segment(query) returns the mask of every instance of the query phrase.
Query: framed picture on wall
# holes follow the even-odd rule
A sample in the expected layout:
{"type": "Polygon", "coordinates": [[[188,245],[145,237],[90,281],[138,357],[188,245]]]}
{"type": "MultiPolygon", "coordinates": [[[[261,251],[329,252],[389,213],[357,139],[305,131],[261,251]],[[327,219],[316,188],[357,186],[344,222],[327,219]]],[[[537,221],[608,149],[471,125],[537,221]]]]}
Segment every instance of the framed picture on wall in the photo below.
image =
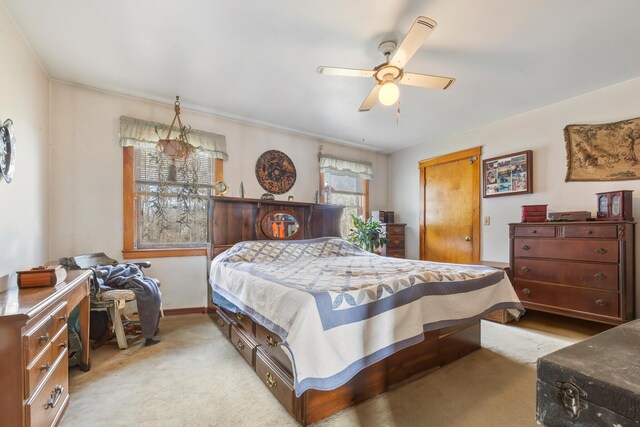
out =
{"type": "Polygon", "coordinates": [[[532,193],[532,150],[519,152],[483,160],[482,165],[483,197],[494,197],[510,195],[532,193]]]}

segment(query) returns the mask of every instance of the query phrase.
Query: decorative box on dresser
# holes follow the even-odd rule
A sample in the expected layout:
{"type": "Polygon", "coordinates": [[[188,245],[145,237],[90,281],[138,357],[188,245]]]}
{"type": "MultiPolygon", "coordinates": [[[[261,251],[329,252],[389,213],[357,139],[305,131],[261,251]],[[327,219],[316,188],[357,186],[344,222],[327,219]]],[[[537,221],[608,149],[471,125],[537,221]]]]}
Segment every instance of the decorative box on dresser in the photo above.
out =
{"type": "Polygon", "coordinates": [[[553,313],[611,324],[618,324],[633,320],[635,284],[634,252],[635,248],[634,233],[635,223],[626,221],[581,221],[576,222],[520,223],[510,224],[510,263],[514,281],[514,287],[525,308],[553,313]]]}
{"type": "Polygon", "coordinates": [[[405,230],[406,224],[383,223],[381,224],[387,235],[388,243],[382,247],[381,255],[390,257],[405,258],[405,230]]]}
{"type": "Polygon", "coordinates": [[[49,426],[58,424],[69,402],[67,319],[72,309],[79,304],[83,350],[80,367],[84,370],[89,370],[89,271],[70,271],[65,282],[53,287],[42,287],[22,289],[12,288],[0,294],[0,388],[2,392],[0,403],[1,424],[9,426],[49,426]]]}

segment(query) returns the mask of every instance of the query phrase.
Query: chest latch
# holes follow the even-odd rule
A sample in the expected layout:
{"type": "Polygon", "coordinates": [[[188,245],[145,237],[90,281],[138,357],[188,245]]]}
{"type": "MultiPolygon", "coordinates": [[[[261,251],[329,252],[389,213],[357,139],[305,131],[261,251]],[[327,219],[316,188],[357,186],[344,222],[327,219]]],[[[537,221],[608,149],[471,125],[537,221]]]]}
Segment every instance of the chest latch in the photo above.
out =
{"type": "Polygon", "coordinates": [[[565,413],[574,419],[578,417],[580,412],[589,406],[585,400],[587,396],[585,392],[572,383],[559,381],[555,383],[558,388],[559,397],[561,398],[565,411],[565,413]]]}

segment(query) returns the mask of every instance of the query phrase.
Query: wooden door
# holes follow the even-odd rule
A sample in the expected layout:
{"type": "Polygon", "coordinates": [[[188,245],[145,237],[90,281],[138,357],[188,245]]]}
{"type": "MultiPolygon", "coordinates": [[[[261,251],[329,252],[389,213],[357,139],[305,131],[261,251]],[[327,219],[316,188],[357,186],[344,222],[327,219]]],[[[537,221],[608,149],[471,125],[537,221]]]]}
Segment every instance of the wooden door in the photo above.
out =
{"type": "Polygon", "coordinates": [[[456,263],[480,263],[480,164],[481,146],[419,162],[421,195],[420,230],[420,259],[425,260],[456,263]]]}

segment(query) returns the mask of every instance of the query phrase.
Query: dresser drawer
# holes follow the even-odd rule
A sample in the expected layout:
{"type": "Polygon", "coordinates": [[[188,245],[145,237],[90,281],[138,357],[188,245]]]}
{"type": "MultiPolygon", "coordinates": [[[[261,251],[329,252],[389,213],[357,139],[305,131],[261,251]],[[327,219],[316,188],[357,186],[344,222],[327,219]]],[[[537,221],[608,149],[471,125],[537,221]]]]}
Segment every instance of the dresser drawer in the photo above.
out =
{"type": "Polygon", "coordinates": [[[52,360],[55,360],[62,353],[68,354],[68,331],[65,323],[64,327],[59,330],[57,334],[52,341],[52,350],[51,348],[52,356],[52,360]]]}
{"type": "Polygon", "coordinates": [[[227,339],[229,339],[230,335],[231,320],[227,318],[223,311],[219,307],[213,315],[214,321],[216,325],[227,339]]]}
{"type": "Polygon", "coordinates": [[[51,374],[43,385],[32,398],[28,400],[25,406],[26,424],[33,426],[48,426],[57,424],[64,409],[68,403],[69,394],[68,387],[68,359],[66,354],[58,357],[54,364],[51,374]]]}
{"type": "Polygon", "coordinates": [[[580,288],[534,282],[515,278],[514,287],[519,298],[524,303],[526,308],[528,303],[538,304],[548,306],[612,317],[620,317],[619,310],[619,293],[602,290],[580,288]]]}
{"type": "Polygon", "coordinates": [[[516,238],[514,241],[514,257],[521,257],[546,258],[569,260],[604,262],[617,263],[619,259],[618,254],[618,241],[612,240],[589,241],[581,240],[559,239],[542,239],[516,238]]]}
{"type": "Polygon", "coordinates": [[[261,325],[256,324],[256,339],[261,346],[262,350],[279,363],[284,370],[291,374],[293,371],[291,362],[286,353],[282,350],[281,343],[281,339],[270,331],[261,325]]]}
{"type": "Polygon", "coordinates": [[[52,320],[52,331],[55,333],[61,329],[66,326],[68,318],[67,309],[67,304],[65,303],[58,306],[51,316],[52,320]]]}
{"type": "Polygon", "coordinates": [[[271,362],[266,354],[258,347],[256,354],[256,373],[258,376],[269,389],[279,402],[292,414],[294,413],[294,402],[295,394],[293,388],[293,383],[292,378],[271,362]]]}
{"type": "Polygon", "coordinates": [[[405,250],[403,249],[394,249],[392,250],[386,250],[383,256],[400,258],[405,258],[405,250]]]}
{"type": "Polygon", "coordinates": [[[514,277],[520,279],[564,284],[569,285],[593,288],[606,289],[614,291],[618,291],[618,266],[614,264],[584,263],[580,262],[518,258],[515,261],[515,266],[514,277]]]}
{"type": "Polygon", "coordinates": [[[386,243],[387,250],[398,250],[396,249],[404,250],[405,246],[405,241],[404,236],[400,236],[396,237],[394,236],[390,236],[389,235],[387,245],[386,243]]]}
{"type": "Polygon", "coordinates": [[[584,225],[567,226],[563,227],[563,235],[568,238],[607,238],[616,239],[618,236],[616,225],[599,225],[601,226],[595,225],[584,225]]]}
{"type": "Polygon", "coordinates": [[[23,337],[25,352],[25,363],[28,365],[35,360],[35,359],[50,343],[53,337],[52,321],[50,316],[48,316],[44,319],[32,329],[23,337]]]}
{"type": "Polygon", "coordinates": [[[256,343],[244,333],[242,329],[238,328],[236,325],[232,325],[230,333],[230,340],[238,352],[240,353],[250,366],[255,367],[255,355],[256,343]]]}
{"type": "Polygon", "coordinates": [[[403,225],[386,224],[385,226],[388,237],[393,237],[391,236],[397,237],[404,237],[405,231],[405,226],[403,225]]]}
{"type": "Polygon", "coordinates": [[[517,237],[555,237],[555,226],[516,226],[515,228],[514,235],[517,237]]]}
{"type": "Polygon", "coordinates": [[[25,386],[24,393],[25,399],[28,399],[33,393],[41,382],[53,368],[54,362],[53,353],[51,344],[47,344],[45,350],[41,352],[31,364],[27,366],[25,373],[25,386]]]}

